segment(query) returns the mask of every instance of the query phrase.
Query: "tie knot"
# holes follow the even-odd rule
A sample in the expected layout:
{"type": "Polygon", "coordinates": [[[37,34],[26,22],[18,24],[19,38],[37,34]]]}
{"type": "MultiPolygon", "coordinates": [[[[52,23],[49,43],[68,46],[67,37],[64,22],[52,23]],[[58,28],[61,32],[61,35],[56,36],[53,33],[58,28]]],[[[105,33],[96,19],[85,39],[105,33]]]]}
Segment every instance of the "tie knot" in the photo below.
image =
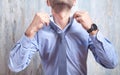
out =
{"type": "Polygon", "coordinates": [[[59,33],[58,36],[62,39],[65,37],[65,33],[59,33]]]}

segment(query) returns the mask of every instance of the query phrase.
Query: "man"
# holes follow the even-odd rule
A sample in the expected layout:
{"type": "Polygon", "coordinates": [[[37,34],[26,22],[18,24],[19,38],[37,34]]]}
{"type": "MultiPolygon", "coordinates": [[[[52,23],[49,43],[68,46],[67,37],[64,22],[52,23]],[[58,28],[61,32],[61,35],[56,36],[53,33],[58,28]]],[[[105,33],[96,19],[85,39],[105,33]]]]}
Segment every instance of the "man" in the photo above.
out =
{"type": "Polygon", "coordinates": [[[70,17],[71,7],[75,4],[76,0],[47,0],[47,4],[51,7],[52,16],[50,17],[48,14],[44,13],[37,13],[34,18],[31,24],[30,24],[22,38],[18,41],[10,53],[9,61],[9,68],[13,71],[18,72],[24,69],[28,66],[33,55],[37,50],[40,54],[42,67],[45,74],[46,75],[87,75],[87,67],[86,63],[87,59],[88,51],[89,48],[92,52],[97,62],[103,66],[110,69],[114,68],[117,64],[117,60],[114,48],[111,44],[100,32],[89,16],[87,12],[81,11],[76,11],[72,17],[70,17]]]}

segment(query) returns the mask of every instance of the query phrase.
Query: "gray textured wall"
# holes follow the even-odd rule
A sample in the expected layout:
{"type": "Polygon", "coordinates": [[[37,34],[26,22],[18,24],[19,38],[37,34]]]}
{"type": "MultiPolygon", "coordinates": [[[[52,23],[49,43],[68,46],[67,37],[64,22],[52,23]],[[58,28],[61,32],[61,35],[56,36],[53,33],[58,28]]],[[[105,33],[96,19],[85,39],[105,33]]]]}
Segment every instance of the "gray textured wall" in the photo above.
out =
{"type": "MultiPolygon", "coordinates": [[[[14,73],[9,70],[7,64],[9,52],[10,50],[18,39],[22,36],[26,28],[27,28],[36,12],[44,11],[49,13],[50,11],[50,10],[46,5],[45,0],[0,0],[0,75],[43,75],[41,68],[40,62],[40,58],[38,57],[38,53],[34,56],[32,61],[28,67],[25,70],[18,73],[14,73]]],[[[85,10],[89,12],[90,14],[90,15],[94,21],[99,27],[100,31],[104,33],[103,34],[109,38],[114,45],[116,49],[116,53],[118,53],[118,58],[120,58],[120,45],[120,22],[120,0],[82,0],[78,0],[76,6],[74,6],[73,11],[73,12],[76,10],[85,10]]],[[[87,63],[88,65],[88,75],[120,75],[120,62],[118,65],[115,69],[112,70],[106,69],[102,67],[98,64],[95,61],[93,56],[91,52],[89,52],[89,55],[87,63]]]]}

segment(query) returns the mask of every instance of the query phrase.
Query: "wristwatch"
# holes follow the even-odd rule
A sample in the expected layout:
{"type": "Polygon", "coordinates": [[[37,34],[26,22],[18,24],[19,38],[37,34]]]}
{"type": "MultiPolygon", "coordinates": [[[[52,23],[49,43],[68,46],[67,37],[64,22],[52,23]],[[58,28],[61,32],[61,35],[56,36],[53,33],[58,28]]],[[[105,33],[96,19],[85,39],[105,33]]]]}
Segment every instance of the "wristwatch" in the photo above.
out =
{"type": "Polygon", "coordinates": [[[93,32],[91,31],[96,31],[98,29],[97,25],[93,23],[91,26],[91,28],[86,31],[89,33],[93,32]]]}

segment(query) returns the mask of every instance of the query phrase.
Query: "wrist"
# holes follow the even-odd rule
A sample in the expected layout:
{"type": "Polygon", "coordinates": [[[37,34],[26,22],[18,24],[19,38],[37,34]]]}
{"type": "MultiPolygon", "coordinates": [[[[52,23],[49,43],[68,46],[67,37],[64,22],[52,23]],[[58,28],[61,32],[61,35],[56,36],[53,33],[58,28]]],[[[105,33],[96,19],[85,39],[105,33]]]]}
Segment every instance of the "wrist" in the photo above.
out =
{"type": "Polygon", "coordinates": [[[33,29],[29,28],[28,28],[25,33],[25,35],[29,38],[33,38],[36,33],[33,29]]]}
{"type": "Polygon", "coordinates": [[[96,31],[92,31],[91,33],[88,34],[92,35],[96,35],[97,34],[99,30],[94,30],[96,31]]]}
{"type": "Polygon", "coordinates": [[[91,24],[91,27],[86,31],[91,34],[96,34],[98,32],[98,28],[96,24],[92,23],[94,24],[91,24]]]}

